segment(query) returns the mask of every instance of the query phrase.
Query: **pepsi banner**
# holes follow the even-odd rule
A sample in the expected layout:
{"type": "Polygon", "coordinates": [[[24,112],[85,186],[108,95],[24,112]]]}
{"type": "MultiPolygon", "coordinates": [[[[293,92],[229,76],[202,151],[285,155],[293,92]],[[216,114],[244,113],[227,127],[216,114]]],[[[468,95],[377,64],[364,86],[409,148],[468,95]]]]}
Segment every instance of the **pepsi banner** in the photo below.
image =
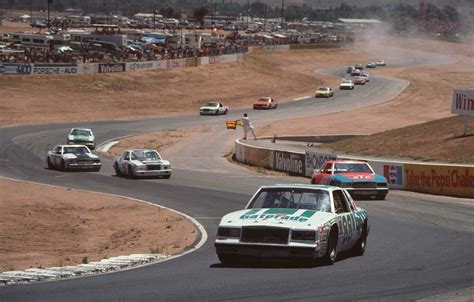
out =
{"type": "Polygon", "coordinates": [[[373,161],[369,161],[369,163],[373,169],[375,173],[384,176],[387,180],[390,189],[402,189],[405,187],[404,176],[404,167],[402,163],[391,162],[373,161]]]}

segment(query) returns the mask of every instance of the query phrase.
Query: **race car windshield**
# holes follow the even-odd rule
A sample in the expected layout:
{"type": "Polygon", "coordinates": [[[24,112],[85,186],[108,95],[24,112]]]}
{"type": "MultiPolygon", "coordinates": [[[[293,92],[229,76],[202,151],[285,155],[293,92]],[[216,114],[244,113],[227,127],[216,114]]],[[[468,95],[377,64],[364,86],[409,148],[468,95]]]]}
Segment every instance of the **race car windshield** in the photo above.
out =
{"type": "Polygon", "coordinates": [[[213,102],[207,103],[206,107],[207,106],[208,107],[218,107],[218,103],[213,102]]]}
{"type": "Polygon", "coordinates": [[[86,130],[78,129],[74,129],[71,134],[71,135],[78,136],[89,136],[91,135],[90,131],[86,130]]]}
{"type": "Polygon", "coordinates": [[[335,165],[335,169],[334,173],[336,174],[341,173],[373,173],[367,163],[336,163],[335,165]]]}
{"type": "Polygon", "coordinates": [[[83,147],[65,147],[64,150],[63,154],[76,154],[74,155],[88,154],[89,152],[87,148],[83,147]]]}
{"type": "Polygon", "coordinates": [[[320,87],[319,90],[324,91],[329,91],[329,88],[327,87],[320,87]]]}
{"type": "Polygon", "coordinates": [[[305,209],[326,212],[331,212],[330,197],[328,192],[324,190],[301,189],[287,188],[270,188],[266,189],[262,189],[252,200],[248,208],[278,208],[301,209],[305,209]]]}
{"type": "Polygon", "coordinates": [[[135,160],[160,160],[161,158],[157,152],[155,151],[145,151],[139,150],[141,151],[136,151],[132,152],[132,159],[135,160]]]}

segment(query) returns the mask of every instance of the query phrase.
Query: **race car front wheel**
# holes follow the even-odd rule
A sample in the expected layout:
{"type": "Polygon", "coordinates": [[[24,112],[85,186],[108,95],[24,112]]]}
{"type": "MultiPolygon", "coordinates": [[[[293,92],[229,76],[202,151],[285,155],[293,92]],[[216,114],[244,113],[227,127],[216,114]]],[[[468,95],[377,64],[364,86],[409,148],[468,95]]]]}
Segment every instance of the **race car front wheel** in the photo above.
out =
{"type": "Polygon", "coordinates": [[[53,166],[49,157],[47,157],[47,165],[48,169],[53,169],[53,166]]]}
{"type": "Polygon", "coordinates": [[[336,229],[332,228],[330,232],[328,241],[327,250],[325,255],[323,258],[323,263],[327,265],[331,265],[336,261],[337,255],[337,241],[338,235],[336,229]]]}
{"type": "Polygon", "coordinates": [[[118,177],[122,176],[122,174],[117,164],[115,164],[114,167],[115,172],[116,176],[120,176],[118,177]]]}

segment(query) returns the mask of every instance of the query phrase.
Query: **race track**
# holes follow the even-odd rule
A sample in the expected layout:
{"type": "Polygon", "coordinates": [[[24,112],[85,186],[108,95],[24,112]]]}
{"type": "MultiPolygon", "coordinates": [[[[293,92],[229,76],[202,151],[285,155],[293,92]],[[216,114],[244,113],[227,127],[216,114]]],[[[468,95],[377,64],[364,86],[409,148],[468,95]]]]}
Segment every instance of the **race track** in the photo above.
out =
{"type": "MultiPolygon", "coordinates": [[[[201,249],[185,256],[161,263],[127,271],[76,279],[0,288],[0,301],[96,301],[100,300],[131,301],[212,301],[235,300],[245,301],[332,300],[411,300],[470,287],[474,279],[473,257],[474,239],[473,206],[455,199],[408,193],[390,192],[386,201],[358,201],[368,211],[371,228],[366,255],[359,257],[342,258],[332,266],[300,267],[287,263],[278,263],[257,267],[223,267],[214,253],[213,242],[219,220],[223,214],[242,208],[260,185],[287,182],[309,182],[304,178],[274,177],[256,174],[226,161],[222,156],[232,145],[233,140],[241,135],[240,131],[225,130],[225,121],[240,118],[244,110],[237,110],[226,116],[175,116],[136,121],[120,121],[24,126],[0,129],[0,176],[121,195],[142,199],[181,211],[197,219],[206,229],[209,239],[201,249]],[[132,180],[115,177],[111,160],[103,158],[103,167],[100,173],[65,173],[46,169],[44,158],[47,152],[53,145],[64,143],[67,131],[74,126],[91,127],[100,142],[118,137],[162,129],[203,126],[217,125],[221,130],[204,134],[194,140],[170,157],[174,170],[171,180],[132,180]]],[[[397,95],[407,86],[408,82],[389,78],[373,77],[368,85],[358,86],[352,91],[335,91],[335,98],[325,100],[310,98],[278,105],[278,110],[258,111],[248,110],[255,124],[281,119],[327,113],[380,103],[397,95]]],[[[339,75],[341,70],[330,70],[332,74],[339,75]]]]}

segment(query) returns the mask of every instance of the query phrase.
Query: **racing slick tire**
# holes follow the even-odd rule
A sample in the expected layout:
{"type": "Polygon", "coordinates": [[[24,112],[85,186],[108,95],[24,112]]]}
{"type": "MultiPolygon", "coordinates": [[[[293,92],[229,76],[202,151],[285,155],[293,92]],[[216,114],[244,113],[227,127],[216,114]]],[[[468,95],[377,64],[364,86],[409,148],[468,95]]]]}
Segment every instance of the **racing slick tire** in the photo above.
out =
{"type": "Polygon", "coordinates": [[[382,194],[378,194],[374,196],[374,199],[377,200],[385,200],[387,194],[385,193],[380,193],[382,194]]]}
{"type": "Polygon", "coordinates": [[[127,174],[128,178],[132,178],[131,179],[135,178],[134,174],[133,173],[133,169],[131,165],[130,164],[127,168],[127,174]]]}
{"type": "Polygon", "coordinates": [[[54,169],[54,168],[53,164],[52,164],[50,159],[48,155],[46,162],[47,160],[47,165],[48,169],[54,169]]]}
{"type": "Polygon", "coordinates": [[[64,160],[61,160],[59,167],[60,172],[61,171],[65,171],[67,170],[66,167],[64,160]]]}
{"type": "Polygon", "coordinates": [[[337,255],[337,242],[338,234],[336,229],[332,228],[329,235],[328,244],[326,253],[323,257],[322,260],[323,264],[328,265],[332,265],[336,261],[337,255]]]}
{"type": "Polygon", "coordinates": [[[219,260],[223,265],[228,266],[235,266],[239,264],[239,260],[237,256],[232,254],[224,254],[218,253],[220,254],[217,254],[219,260]]]}
{"type": "Polygon", "coordinates": [[[352,248],[352,251],[351,251],[354,256],[361,256],[365,253],[367,241],[367,221],[365,221],[363,227],[361,236],[352,248]]]}
{"type": "Polygon", "coordinates": [[[123,176],[120,170],[117,165],[118,164],[114,164],[114,168],[116,176],[120,177],[123,176]]]}

